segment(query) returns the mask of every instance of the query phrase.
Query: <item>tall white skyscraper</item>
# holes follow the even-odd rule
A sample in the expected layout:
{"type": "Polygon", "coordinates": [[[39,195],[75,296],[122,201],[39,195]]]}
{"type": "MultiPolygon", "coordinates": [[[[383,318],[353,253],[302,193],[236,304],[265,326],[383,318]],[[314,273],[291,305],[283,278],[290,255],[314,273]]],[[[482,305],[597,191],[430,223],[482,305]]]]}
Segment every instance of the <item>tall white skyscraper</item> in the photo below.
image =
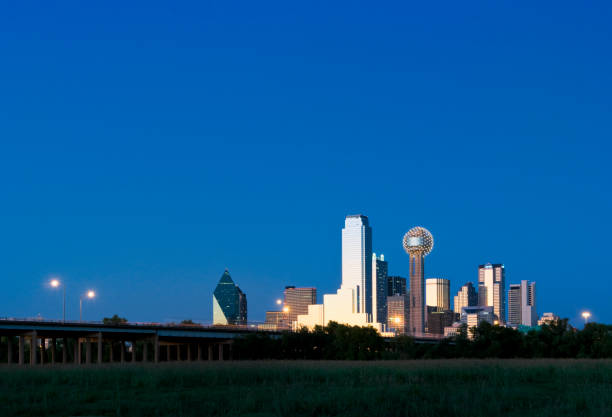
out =
{"type": "Polygon", "coordinates": [[[479,306],[491,306],[495,315],[497,320],[503,325],[506,321],[506,303],[505,280],[505,269],[503,264],[489,264],[479,265],[479,275],[478,288],[479,306]]]}
{"type": "Polygon", "coordinates": [[[350,288],[355,290],[354,307],[354,312],[372,314],[372,231],[369,225],[368,218],[362,215],[348,215],[345,220],[345,226],[342,230],[342,289],[346,289],[350,288]]]}
{"type": "Polygon", "coordinates": [[[376,323],[387,323],[387,298],[388,264],[384,259],[384,255],[377,256],[373,252],[372,259],[372,276],[373,280],[372,289],[372,320],[376,323]]]}

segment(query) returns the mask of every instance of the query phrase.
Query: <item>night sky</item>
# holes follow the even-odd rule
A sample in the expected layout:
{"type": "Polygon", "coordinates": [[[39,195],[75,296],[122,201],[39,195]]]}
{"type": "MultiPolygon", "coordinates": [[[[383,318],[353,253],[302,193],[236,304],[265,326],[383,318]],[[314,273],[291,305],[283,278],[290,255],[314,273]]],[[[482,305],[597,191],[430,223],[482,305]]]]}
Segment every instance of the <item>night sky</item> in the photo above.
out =
{"type": "Polygon", "coordinates": [[[477,265],[489,262],[506,264],[507,285],[525,279],[537,281],[538,314],[551,311],[579,325],[581,311],[588,308],[596,321],[612,323],[610,252],[612,101],[612,5],[608,2],[375,2],[144,2],[38,2],[4,3],[0,19],[0,316],[61,318],[61,291],[50,289],[46,282],[55,275],[67,283],[68,319],[78,319],[78,296],[92,287],[99,297],[84,304],[84,319],[97,320],[116,313],[133,321],[212,320],[212,291],[226,267],[248,298],[250,320],[263,320],[265,310],[274,309],[285,285],[316,286],[320,294],[335,292],[341,282],[341,229],[346,215],[361,213],[370,217],[375,253],[385,253],[391,274],[408,276],[408,257],[402,250],[402,235],[416,224],[430,229],[436,244],[426,260],[426,277],[450,278],[452,295],[467,281],[477,281],[477,265]]]}

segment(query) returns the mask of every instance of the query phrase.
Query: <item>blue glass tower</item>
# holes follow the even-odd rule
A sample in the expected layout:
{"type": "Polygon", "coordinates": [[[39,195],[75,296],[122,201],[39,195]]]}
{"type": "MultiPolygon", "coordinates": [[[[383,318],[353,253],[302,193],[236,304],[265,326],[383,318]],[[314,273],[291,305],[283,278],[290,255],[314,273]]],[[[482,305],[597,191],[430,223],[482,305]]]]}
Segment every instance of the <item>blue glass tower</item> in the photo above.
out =
{"type": "Polygon", "coordinates": [[[246,325],[247,321],[247,303],[246,296],[234,282],[231,277],[228,270],[226,269],[219,282],[213,294],[213,324],[226,325],[246,325]]]}

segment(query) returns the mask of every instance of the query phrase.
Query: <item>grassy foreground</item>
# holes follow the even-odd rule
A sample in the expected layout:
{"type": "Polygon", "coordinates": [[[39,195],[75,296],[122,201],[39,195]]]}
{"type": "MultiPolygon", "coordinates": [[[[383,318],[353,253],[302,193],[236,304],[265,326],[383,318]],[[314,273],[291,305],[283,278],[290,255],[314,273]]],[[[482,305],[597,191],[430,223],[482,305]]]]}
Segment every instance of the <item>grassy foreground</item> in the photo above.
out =
{"type": "Polygon", "coordinates": [[[438,361],[333,362],[270,361],[128,366],[106,366],[85,368],[57,367],[34,368],[0,367],[0,416],[331,416],[446,416],[492,417],[497,416],[612,416],[612,360],[443,360],[438,361]]]}

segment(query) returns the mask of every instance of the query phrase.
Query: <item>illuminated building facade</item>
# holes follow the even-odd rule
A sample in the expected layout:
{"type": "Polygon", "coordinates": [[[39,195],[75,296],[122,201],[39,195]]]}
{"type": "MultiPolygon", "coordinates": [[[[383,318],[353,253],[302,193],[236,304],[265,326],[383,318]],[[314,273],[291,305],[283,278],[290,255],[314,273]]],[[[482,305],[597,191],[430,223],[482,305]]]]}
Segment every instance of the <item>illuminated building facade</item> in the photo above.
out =
{"type": "Polygon", "coordinates": [[[346,289],[350,288],[355,290],[355,313],[361,313],[372,314],[372,231],[367,216],[361,215],[348,215],[345,220],[345,226],[342,230],[342,281],[341,288],[346,289]]]}
{"type": "Polygon", "coordinates": [[[297,316],[300,315],[308,314],[308,306],[311,305],[316,304],[317,300],[317,295],[316,288],[312,287],[304,287],[286,286],[284,292],[284,299],[283,310],[287,315],[287,319],[290,324],[297,320],[297,316]]]}
{"type": "Polygon", "coordinates": [[[503,324],[506,322],[506,301],[505,278],[505,269],[503,264],[487,264],[479,266],[478,294],[479,300],[479,306],[492,306],[497,320],[503,324]]]}

